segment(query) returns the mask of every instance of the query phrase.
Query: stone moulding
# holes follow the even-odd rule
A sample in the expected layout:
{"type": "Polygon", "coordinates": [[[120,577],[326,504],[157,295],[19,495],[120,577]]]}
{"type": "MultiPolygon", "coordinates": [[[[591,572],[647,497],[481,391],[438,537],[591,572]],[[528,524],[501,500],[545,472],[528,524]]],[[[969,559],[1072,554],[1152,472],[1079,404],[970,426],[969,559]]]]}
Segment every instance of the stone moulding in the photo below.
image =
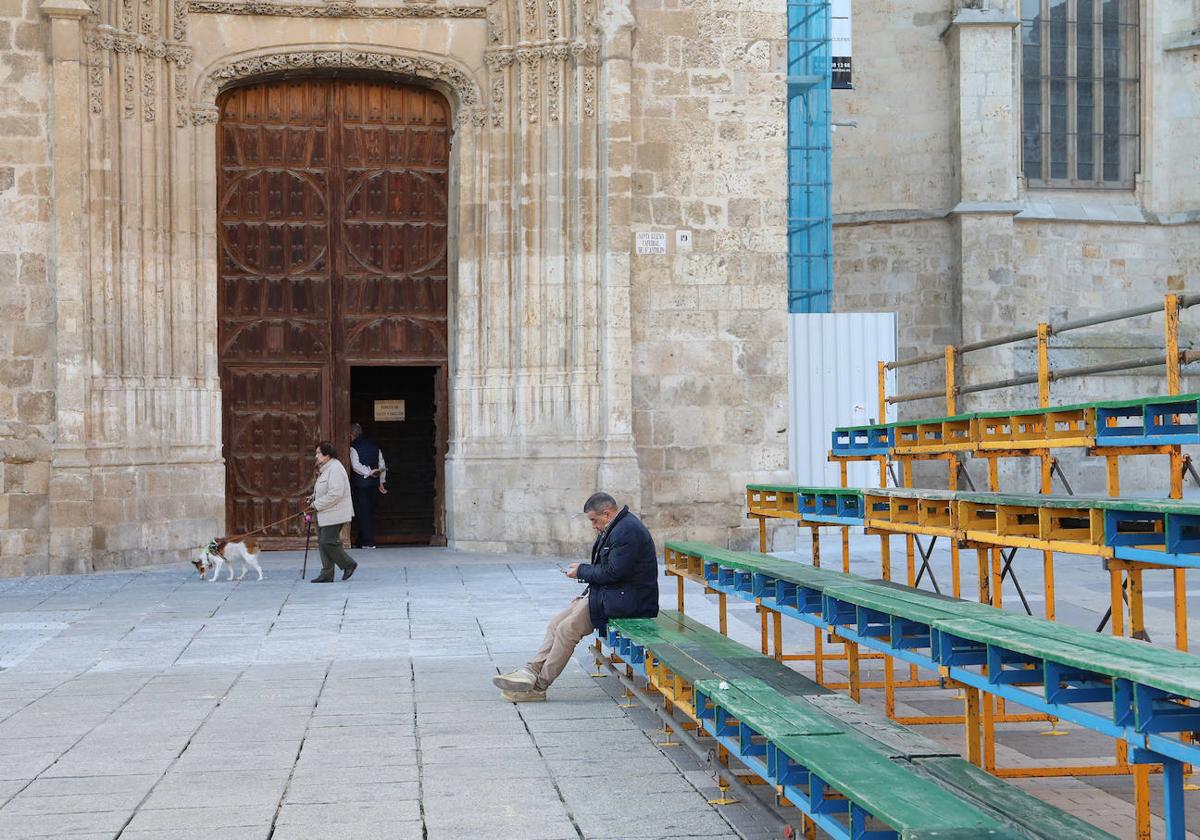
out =
{"type": "Polygon", "coordinates": [[[218,114],[214,104],[218,93],[226,82],[295,70],[324,69],[359,69],[391,73],[442,82],[453,91],[458,101],[457,125],[483,125],[486,116],[478,86],[465,72],[449,63],[430,58],[378,52],[362,49],[333,49],[309,49],[236,59],[218,65],[206,74],[200,87],[199,101],[192,111],[192,124],[199,125],[216,123],[218,114]]]}
{"type": "Polygon", "coordinates": [[[161,59],[183,66],[190,64],[192,57],[192,49],[186,45],[168,42],[155,38],[122,31],[99,25],[96,30],[85,35],[84,42],[93,49],[126,54],[138,53],[161,59]]]}
{"type": "Polygon", "coordinates": [[[245,3],[234,0],[192,0],[186,5],[190,13],[299,17],[310,18],[454,18],[459,19],[486,18],[485,7],[469,6],[414,5],[394,6],[360,6],[354,3],[338,2],[325,3],[319,6],[273,2],[269,0],[249,0],[245,3]]]}
{"type": "Polygon", "coordinates": [[[565,61],[573,57],[582,63],[595,63],[598,59],[600,45],[581,39],[572,40],[556,40],[541,42],[522,42],[518,45],[494,47],[485,52],[485,61],[492,70],[507,66],[515,60],[526,61],[542,58],[560,61],[565,61]]]}

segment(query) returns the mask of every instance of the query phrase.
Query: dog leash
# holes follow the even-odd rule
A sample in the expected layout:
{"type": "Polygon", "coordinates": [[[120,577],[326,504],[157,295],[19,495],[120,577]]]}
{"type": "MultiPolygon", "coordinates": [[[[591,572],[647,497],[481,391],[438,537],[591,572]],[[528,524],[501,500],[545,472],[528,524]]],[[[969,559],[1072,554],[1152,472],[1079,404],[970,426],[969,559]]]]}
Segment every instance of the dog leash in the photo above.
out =
{"type": "Polygon", "coordinates": [[[264,532],[274,527],[305,515],[306,511],[301,511],[263,526],[259,528],[242,534],[235,537],[227,537],[221,538],[228,542],[238,542],[250,536],[264,532]]]}

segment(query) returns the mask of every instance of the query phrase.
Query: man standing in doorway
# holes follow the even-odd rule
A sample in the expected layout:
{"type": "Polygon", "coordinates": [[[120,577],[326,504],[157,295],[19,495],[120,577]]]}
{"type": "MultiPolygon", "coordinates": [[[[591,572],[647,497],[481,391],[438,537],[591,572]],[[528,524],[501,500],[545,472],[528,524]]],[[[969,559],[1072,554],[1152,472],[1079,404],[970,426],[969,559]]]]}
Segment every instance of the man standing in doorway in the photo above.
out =
{"type": "Polygon", "coordinates": [[[653,617],[658,614],[658,567],[654,540],[645,525],[625,507],[618,510],[616,501],[608,493],[596,492],[585,502],[584,513],[598,535],[592,547],[590,564],[572,563],[565,572],[568,577],[589,583],[588,589],[550,620],[542,645],[529,662],[519,670],[494,677],[492,683],[502,690],[503,699],[516,703],[546,700],[546,690],[564,669],[579,641],[594,630],[605,632],[608,618],[653,617]]]}
{"type": "Polygon", "coordinates": [[[375,512],[380,495],[386,495],[386,463],[380,447],[364,436],[362,425],[355,423],[350,426],[351,448],[350,459],[352,475],[351,487],[355,516],[357,520],[358,538],[355,547],[371,549],[376,547],[374,523],[375,512]]]}

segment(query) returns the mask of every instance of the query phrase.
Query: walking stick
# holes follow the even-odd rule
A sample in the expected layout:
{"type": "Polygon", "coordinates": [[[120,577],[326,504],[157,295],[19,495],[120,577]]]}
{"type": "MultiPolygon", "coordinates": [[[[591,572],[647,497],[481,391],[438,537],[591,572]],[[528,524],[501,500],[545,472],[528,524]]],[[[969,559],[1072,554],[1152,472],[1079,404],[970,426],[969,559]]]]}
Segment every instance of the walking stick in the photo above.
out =
{"type": "Polygon", "coordinates": [[[310,539],[311,535],[312,515],[308,513],[305,513],[304,518],[306,522],[306,541],[303,561],[302,574],[302,579],[306,577],[307,561],[307,557],[309,550],[310,539]]]}

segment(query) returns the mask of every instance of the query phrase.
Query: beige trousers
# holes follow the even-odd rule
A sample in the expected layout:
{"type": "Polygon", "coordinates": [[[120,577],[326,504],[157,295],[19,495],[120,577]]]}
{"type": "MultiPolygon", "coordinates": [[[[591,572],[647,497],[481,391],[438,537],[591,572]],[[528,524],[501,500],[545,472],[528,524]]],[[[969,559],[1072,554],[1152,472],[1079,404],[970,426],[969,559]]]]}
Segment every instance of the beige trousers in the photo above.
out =
{"type": "Polygon", "coordinates": [[[590,620],[587,596],[581,596],[572,600],[568,606],[553,617],[548,624],[542,645],[525,668],[535,676],[534,689],[544,691],[561,673],[570,659],[578,642],[594,630],[590,620]]]}

